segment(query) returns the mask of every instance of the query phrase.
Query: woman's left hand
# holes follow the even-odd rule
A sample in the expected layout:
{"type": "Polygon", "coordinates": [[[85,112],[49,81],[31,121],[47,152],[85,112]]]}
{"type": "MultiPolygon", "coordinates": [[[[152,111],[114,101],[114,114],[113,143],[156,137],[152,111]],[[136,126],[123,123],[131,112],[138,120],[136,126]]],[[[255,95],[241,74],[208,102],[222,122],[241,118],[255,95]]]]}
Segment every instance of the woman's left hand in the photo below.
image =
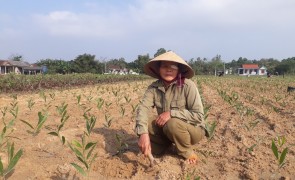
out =
{"type": "Polygon", "coordinates": [[[171,111],[168,111],[164,112],[158,116],[156,120],[155,121],[156,125],[160,126],[158,127],[163,127],[171,117],[170,112],[171,111]]]}

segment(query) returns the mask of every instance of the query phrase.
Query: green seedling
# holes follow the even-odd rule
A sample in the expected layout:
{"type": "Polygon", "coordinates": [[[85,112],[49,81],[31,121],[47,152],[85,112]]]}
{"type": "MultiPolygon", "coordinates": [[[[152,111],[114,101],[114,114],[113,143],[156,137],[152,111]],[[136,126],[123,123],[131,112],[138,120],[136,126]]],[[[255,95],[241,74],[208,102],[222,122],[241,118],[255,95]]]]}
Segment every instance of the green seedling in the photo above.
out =
{"type": "Polygon", "coordinates": [[[113,118],[112,119],[109,115],[105,115],[105,123],[103,124],[106,128],[110,128],[111,124],[112,124],[113,118]]]}
{"type": "Polygon", "coordinates": [[[37,125],[34,128],[33,125],[31,125],[28,121],[22,120],[20,121],[22,122],[32,129],[32,132],[31,130],[27,130],[27,132],[34,135],[34,136],[40,133],[40,132],[42,128],[42,127],[46,121],[47,119],[48,114],[46,112],[43,116],[42,112],[38,112],[38,119],[39,117],[37,125]]]}
{"type": "Polygon", "coordinates": [[[128,97],[130,96],[124,96],[126,102],[129,103],[130,103],[131,99],[131,98],[128,97]]]}
{"type": "Polygon", "coordinates": [[[131,105],[132,107],[132,114],[135,113],[136,110],[139,105],[140,104],[135,104],[137,105],[131,105]]]}
{"type": "Polygon", "coordinates": [[[35,103],[31,97],[27,102],[29,104],[27,105],[30,110],[31,111],[33,107],[35,104],[35,103]]]}
{"type": "Polygon", "coordinates": [[[97,107],[100,111],[104,103],[104,100],[102,98],[98,98],[96,101],[97,103],[97,107]]]}
{"type": "Polygon", "coordinates": [[[116,97],[118,96],[118,91],[116,91],[112,90],[113,95],[116,97]]]}
{"type": "Polygon", "coordinates": [[[40,96],[44,101],[46,104],[47,98],[47,97],[44,91],[41,91],[39,95],[40,95],[40,96]]]}
{"type": "Polygon", "coordinates": [[[119,110],[121,114],[121,118],[122,117],[125,115],[125,108],[122,106],[120,106],[120,110],[119,110]]]}
{"type": "Polygon", "coordinates": [[[248,126],[247,124],[244,125],[248,131],[250,131],[254,129],[260,121],[260,119],[256,119],[258,120],[254,120],[250,122],[249,122],[248,126]]]}
{"type": "Polygon", "coordinates": [[[92,164],[97,157],[97,153],[96,152],[93,156],[93,152],[97,144],[97,142],[86,142],[85,138],[85,134],[84,133],[81,139],[81,144],[79,141],[75,140],[74,139],[70,145],[70,143],[68,144],[70,148],[75,154],[77,158],[82,164],[83,165],[79,165],[76,163],[71,163],[71,164],[81,175],[85,176],[85,177],[89,175],[89,173],[92,164]]]}
{"type": "Polygon", "coordinates": [[[257,144],[254,144],[248,148],[247,147],[247,151],[250,153],[253,152],[255,146],[256,148],[257,144]]]}
{"type": "Polygon", "coordinates": [[[81,95],[77,95],[79,96],[76,96],[77,100],[77,104],[80,105],[82,104],[80,104],[81,100],[81,95]]]}
{"type": "Polygon", "coordinates": [[[209,112],[211,108],[211,105],[207,105],[209,106],[205,106],[204,109],[204,120],[206,120],[208,118],[209,112]]]}
{"type": "Polygon", "coordinates": [[[116,136],[117,152],[116,151],[115,155],[120,155],[128,150],[128,144],[125,142],[124,141],[123,137],[121,136],[117,133],[116,133],[115,137],[116,136]]]}
{"type": "Polygon", "coordinates": [[[52,131],[48,133],[48,134],[59,137],[59,138],[64,146],[66,140],[65,137],[60,134],[61,129],[63,128],[65,123],[69,118],[70,117],[67,112],[67,108],[68,104],[62,103],[62,105],[61,106],[57,106],[56,108],[60,116],[61,116],[60,123],[57,127],[57,130],[56,131],[52,131]]]}
{"type": "Polygon", "coordinates": [[[281,149],[284,144],[285,144],[286,140],[287,139],[283,136],[281,137],[277,137],[277,141],[278,147],[276,144],[274,140],[272,140],[272,145],[271,147],[274,155],[278,163],[279,168],[283,167],[284,166],[286,162],[285,161],[286,156],[288,152],[288,147],[284,148],[280,153],[279,148],[281,149]]]}
{"type": "Polygon", "coordinates": [[[187,180],[200,180],[200,176],[197,176],[195,171],[197,170],[195,169],[191,172],[187,172],[184,179],[187,180]]]}
{"type": "Polygon", "coordinates": [[[6,179],[6,175],[12,171],[21,157],[23,153],[23,151],[21,148],[15,155],[14,152],[14,143],[10,144],[9,142],[7,145],[7,149],[8,163],[7,167],[4,167],[1,156],[0,159],[0,176],[4,178],[2,179],[6,179]]]}
{"type": "Polygon", "coordinates": [[[105,104],[107,108],[108,109],[111,105],[112,103],[105,102],[105,104]]]}
{"type": "Polygon", "coordinates": [[[212,122],[213,123],[206,122],[205,127],[206,131],[207,129],[208,135],[208,140],[211,141],[215,133],[215,130],[217,125],[216,121],[212,122]]]}
{"type": "Polygon", "coordinates": [[[3,123],[5,118],[5,117],[8,110],[8,108],[6,105],[5,108],[4,106],[2,110],[1,108],[2,118],[3,123]]]}
{"type": "Polygon", "coordinates": [[[90,95],[88,96],[87,97],[87,101],[90,102],[92,102],[90,101],[94,98],[90,95]]]}
{"type": "Polygon", "coordinates": [[[55,99],[55,93],[53,92],[54,93],[49,93],[50,98],[53,100],[55,99]]]}
{"type": "Polygon", "coordinates": [[[91,115],[89,118],[85,112],[83,116],[86,121],[86,132],[85,132],[87,136],[91,136],[90,135],[96,123],[96,117],[92,115],[91,115]]]}

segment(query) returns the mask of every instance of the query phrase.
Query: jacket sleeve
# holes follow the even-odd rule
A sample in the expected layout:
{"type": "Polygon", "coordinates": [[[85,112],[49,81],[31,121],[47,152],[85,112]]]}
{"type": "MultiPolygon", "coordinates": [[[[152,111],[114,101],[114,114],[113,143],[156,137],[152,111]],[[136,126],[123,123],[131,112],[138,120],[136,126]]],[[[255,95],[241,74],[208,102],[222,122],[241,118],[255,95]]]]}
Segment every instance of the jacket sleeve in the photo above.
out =
{"type": "Polygon", "coordinates": [[[176,109],[171,110],[171,117],[175,117],[181,119],[185,121],[187,121],[191,124],[197,125],[198,124],[203,124],[204,116],[204,112],[202,103],[200,95],[198,90],[195,84],[191,81],[190,81],[185,88],[184,91],[186,99],[187,109],[182,109],[174,110],[176,109]]]}
{"type": "Polygon", "coordinates": [[[137,107],[136,124],[135,131],[137,135],[142,135],[140,134],[148,133],[148,122],[149,112],[154,105],[154,91],[152,86],[149,86],[139,104],[138,109],[137,107]]]}

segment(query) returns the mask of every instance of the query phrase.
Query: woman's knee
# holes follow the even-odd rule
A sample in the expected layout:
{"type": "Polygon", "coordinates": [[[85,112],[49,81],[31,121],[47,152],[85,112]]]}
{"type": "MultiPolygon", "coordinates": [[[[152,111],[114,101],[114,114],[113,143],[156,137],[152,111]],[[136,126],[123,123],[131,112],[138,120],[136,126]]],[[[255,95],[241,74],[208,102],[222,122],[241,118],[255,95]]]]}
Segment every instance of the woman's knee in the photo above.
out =
{"type": "Polygon", "coordinates": [[[171,134],[172,132],[172,134],[184,128],[185,127],[181,124],[184,122],[179,119],[175,118],[171,118],[171,119],[167,121],[167,122],[163,128],[163,131],[166,135],[167,133],[171,134]]]}

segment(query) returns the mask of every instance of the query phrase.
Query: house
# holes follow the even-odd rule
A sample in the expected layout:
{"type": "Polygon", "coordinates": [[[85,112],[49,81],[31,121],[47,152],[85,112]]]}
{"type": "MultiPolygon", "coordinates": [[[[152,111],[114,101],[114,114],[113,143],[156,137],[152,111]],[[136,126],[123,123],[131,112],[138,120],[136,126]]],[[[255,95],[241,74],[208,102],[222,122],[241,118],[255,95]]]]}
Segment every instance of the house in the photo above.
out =
{"type": "Polygon", "coordinates": [[[42,73],[42,67],[37,67],[39,66],[32,65],[27,62],[22,61],[4,60],[0,60],[0,75],[4,75],[9,73],[22,74],[33,74],[42,73]]]}
{"type": "Polygon", "coordinates": [[[104,74],[114,74],[125,75],[129,73],[129,70],[126,68],[121,68],[120,66],[116,65],[109,65],[107,73],[104,74]]]}
{"type": "Polygon", "coordinates": [[[238,75],[242,75],[240,76],[247,75],[267,75],[267,71],[265,67],[264,66],[260,67],[259,68],[258,64],[244,64],[243,63],[242,68],[238,68],[238,75]]]}

